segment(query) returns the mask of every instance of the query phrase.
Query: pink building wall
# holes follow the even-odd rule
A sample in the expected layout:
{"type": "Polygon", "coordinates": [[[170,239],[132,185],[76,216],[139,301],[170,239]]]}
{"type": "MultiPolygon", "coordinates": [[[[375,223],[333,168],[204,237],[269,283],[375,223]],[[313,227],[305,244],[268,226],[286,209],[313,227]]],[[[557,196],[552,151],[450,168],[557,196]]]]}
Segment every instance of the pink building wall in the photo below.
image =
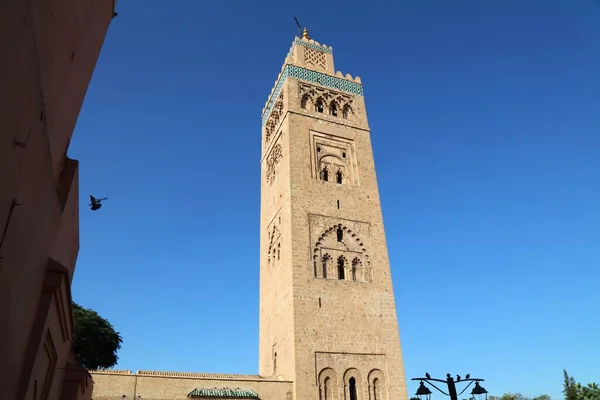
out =
{"type": "Polygon", "coordinates": [[[114,11],[113,0],[12,0],[0,2],[0,385],[3,399],[65,400],[90,398],[92,385],[90,374],[77,367],[72,349],[73,323],[70,288],[79,247],[79,209],[78,162],[66,157],[68,146],[92,75],[114,11]]]}

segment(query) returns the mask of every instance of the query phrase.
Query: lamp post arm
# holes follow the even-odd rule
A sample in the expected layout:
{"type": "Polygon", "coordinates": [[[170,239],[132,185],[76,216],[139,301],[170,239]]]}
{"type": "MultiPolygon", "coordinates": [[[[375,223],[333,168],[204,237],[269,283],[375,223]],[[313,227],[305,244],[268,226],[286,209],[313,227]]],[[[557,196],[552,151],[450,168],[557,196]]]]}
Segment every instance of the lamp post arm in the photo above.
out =
{"type": "MultiPolygon", "coordinates": [[[[472,383],[476,381],[472,380],[471,381],[460,393],[457,394],[460,395],[466,391],[472,384],[472,383]]],[[[461,381],[462,383],[462,380],[461,381]]]]}
{"type": "Polygon", "coordinates": [[[433,378],[413,378],[410,380],[429,381],[434,381],[443,383],[447,383],[447,381],[445,380],[433,378]]]}

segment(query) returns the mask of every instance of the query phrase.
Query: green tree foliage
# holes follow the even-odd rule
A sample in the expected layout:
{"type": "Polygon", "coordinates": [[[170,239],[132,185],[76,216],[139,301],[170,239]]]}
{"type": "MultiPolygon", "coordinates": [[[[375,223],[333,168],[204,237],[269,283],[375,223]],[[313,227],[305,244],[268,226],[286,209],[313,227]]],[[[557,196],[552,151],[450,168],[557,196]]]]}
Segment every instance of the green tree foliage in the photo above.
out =
{"type": "MultiPolygon", "coordinates": [[[[563,370],[564,382],[563,392],[565,396],[565,400],[600,400],[600,386],[596,383],[590,383],[586,386],[576,382],[574,378],[568,374],[566,370],[563,370]]],[[[551,400],[550,396],[545,394],[530,398],[524,396],[519,393],[506,393],[501,396],[489,396],[489,400],[551,400]]]]}
{"type": "Polygon", "coordinates": [[[551,400],[550,396],[546,394],[541,395],[531,398],[521,395],[523,394],[517,393],[506,393],[499,397],[493,396],[489,396],[489,400],[551,400]]]}
{"type": "Polygon", "coordinates": [[[579,383],[577,385],[578,400],[600,400],[600,386],[595,383],[590,383],[586,386],[584,386],[579,383]]]}
{"type": "Polygon", "coordinates": [[[600,400],[600,386],[596,383],[590,383],[585,386],[580,383],[577,383],[573,377],[569,375],[566,370],[563,371],[564,377],[564,385],[563,392],[565,395],[565,400],[600,400]]]}
{"type": "Polygon", "coordinates": [[[84,308],[73,302],[74,321],[75,329],[75,344],[74,342],[76,356],[79,366],[90,370],[105,369],[110,368],[116,365],[118,360],[117,352],[121,348],[122,338],[119,332],[116,332],[110,323],[93,310],[84,308]]]}
{"type": "Polygon", "coordinates": [[[563,371],[564,380],[563,385],[563,392],[565,396],[565,400],[578,400],[578,390],[577,385],[573,377],[569,375],[565,368],[563,371]]]}
{"type": "Polygon", "coordinates": [[[497,399],[499,400],[530,400],[530,399],[524,396],[519,393],[506,393],[504,394],[497,399]]]}

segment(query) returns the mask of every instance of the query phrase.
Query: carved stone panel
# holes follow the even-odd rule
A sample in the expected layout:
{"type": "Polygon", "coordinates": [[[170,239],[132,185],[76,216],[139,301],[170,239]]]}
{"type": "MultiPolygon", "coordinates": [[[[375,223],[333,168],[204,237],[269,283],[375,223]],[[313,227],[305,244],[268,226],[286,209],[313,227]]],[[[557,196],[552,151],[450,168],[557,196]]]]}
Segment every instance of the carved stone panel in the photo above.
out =
{"type": "Polygon", "coordinates": [[[311,111],[319,112],[328,115],[345,119],[352,119],[354,115],[354,105],[353,107],[354,96],[340,92],[301,82],[299,84],[299,93],[301,108],[311,111]]]}
{"type": "Polygon", "coordinates": [[[267,157],[266,164],[266,178],[268,183],[271,184],[274,182],[276,175],[277,171],[277,167],[279,163],[283,156],[283,152],[282,147],[280,143],[276,143],[271,150],[267,157]]]}
{"type": "Polygon", "coordinates": [[[281,243],[281,217],[279,210],[267,228],[268,243],[267,254],[267,261],[269,266],[273,266],[277,264],[280,259],[281,243]]]}
{"type": "Polygon", "coordinates": [[[354,141],[334,136],[311,131],[311,159],[312,174],[313,178],[323,181],[353,186],[358,186],[359,184],[357,163],[355,155],[355,150],[354,141]]]}
{"type": "Polygon", "coordinates": [[[319,399],[348,399],[354,397],[349,393],[353,385],[357,399],[374,400],[388,400],[387,368],[386,357],[382,354],[345,353],[315,352],[316,364],[316,380],[319,390],[319,399]]]}
{"type": "Polygon", "coordinates": [[[268,146],[274,134],[278,124],[283,114],[284,104],[284,94],[282,91],[281,93],[276,101],[270,114],[264,127],[265,146],[268,146]]]}
{"type": "Polygon", "coordinates": [[[340,219],[316,214],[311,214],[309,218],[312,254],[312,261],[315,277],[321,279],[331,279],[361,282],[372,282],[372,273],[371,258],[369,254],[370,242],[370,224],[363,222],[340,219]]]}

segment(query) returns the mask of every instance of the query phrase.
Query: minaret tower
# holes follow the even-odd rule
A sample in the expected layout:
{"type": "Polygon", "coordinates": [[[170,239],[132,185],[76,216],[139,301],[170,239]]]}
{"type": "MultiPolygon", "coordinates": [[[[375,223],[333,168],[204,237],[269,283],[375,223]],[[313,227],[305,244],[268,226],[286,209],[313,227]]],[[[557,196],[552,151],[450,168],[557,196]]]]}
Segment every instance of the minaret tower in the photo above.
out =
{"type": "Polygon", "coordinates": [[[303,38],[295,38],[262,113],[260,298],[259,369],[260,375],[279,375],[294,381],[294,400],[407,400],[407,395],[395,303],[369,128],[360,78],[335,72],[332,48],[312,40],[305,28],[303,38]]]}

